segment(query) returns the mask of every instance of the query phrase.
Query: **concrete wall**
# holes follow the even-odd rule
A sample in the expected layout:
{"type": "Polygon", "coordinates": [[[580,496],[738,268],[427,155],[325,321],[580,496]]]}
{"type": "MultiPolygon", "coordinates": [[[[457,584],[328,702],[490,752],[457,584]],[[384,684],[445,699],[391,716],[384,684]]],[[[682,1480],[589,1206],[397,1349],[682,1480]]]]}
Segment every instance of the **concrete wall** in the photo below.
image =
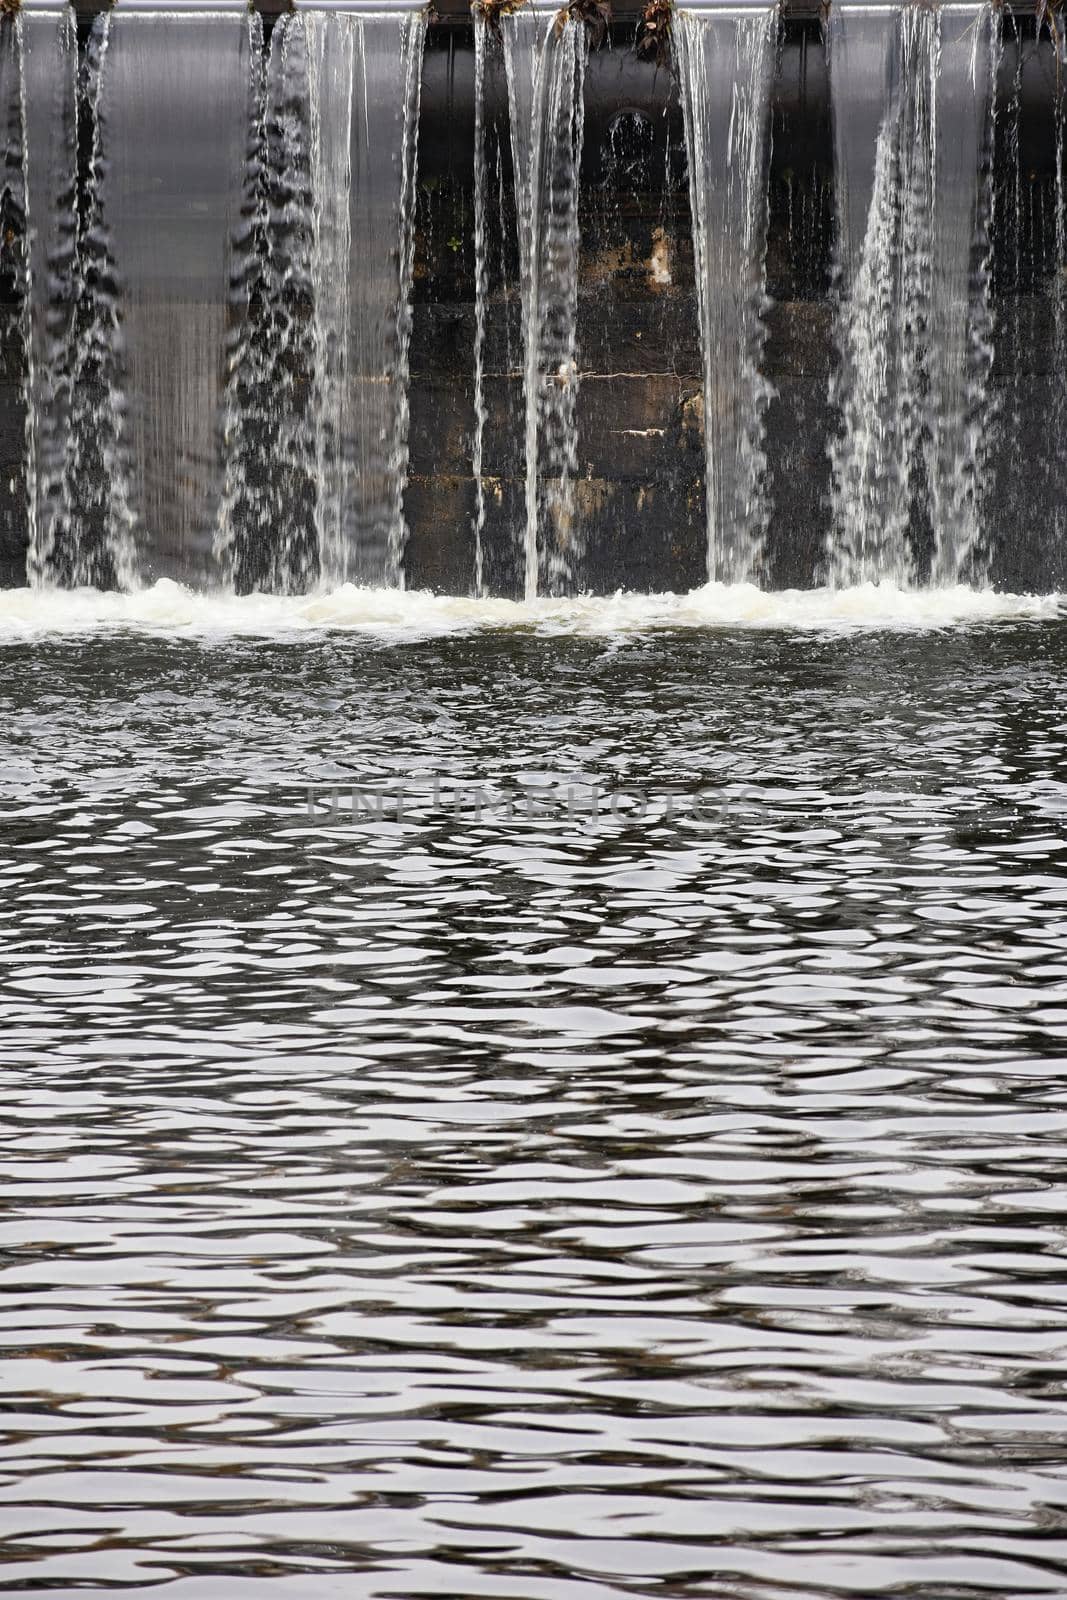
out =
{"type": "MultiPolygon", "coordinates": [[[[681,112],[671,72],[633,54],[634,22],[622,20],[589,63],[582,201],[578,502],[586,539],[585,576],[591,588],[688,588],[704,578],[705,527],[699,405],[701,373],[681,112]]],[[[1067,385],[1051,296],[1064,281],[1054,270],[1056,73],[1051,46],[1035,43],[1033,23],[1011,24],[1002,72],[996,176],[995,276],[997,350],[990,418],[992,496],[987,510],[997,582],[1016,588],[1067,588],[1067,546],[1058,505],[1067,500],[1067,457],[1059,424],[1067,385]]],[[[408,584],[464,593],[472,581],[475,486],[470,467],[473,432],[473,49],[470,25],[459,18],[432,26],[426,51],[420,142],[416,271],[411,359],[411,474],[406,499],[408,584]]],[[[827,398],[833,351],[833,172],[828,75],[819,21],[795,17],[786,23],[774,98],[768,263],[769,310],[765,369],[777,392],[767,417],[772,508],[766,580],[776,586],[816,582],[826,530],[827,443],[834,425],[827,398]]],[[[520,565],[516,532],[524,520],[518,271],[512,243],[488,318],[485,571],[497,592],[517,593],[520,565]]],[[[14,278],[0,242],[0,583],[22,582],[25,512],[19,494],[23,434],[14,278]]],[[[497,88],[489,121],[502,112],[497,88]]]]}

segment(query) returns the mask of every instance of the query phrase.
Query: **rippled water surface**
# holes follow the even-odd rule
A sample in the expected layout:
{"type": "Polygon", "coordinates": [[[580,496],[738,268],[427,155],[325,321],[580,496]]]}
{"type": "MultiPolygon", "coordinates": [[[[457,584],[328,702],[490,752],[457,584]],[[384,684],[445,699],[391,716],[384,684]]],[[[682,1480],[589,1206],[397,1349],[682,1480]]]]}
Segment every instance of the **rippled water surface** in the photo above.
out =
{"type": "Polygon", "coordinates": [[[926,632],[663,629],[590,635],[499,629],[409,640],[351,635],[189,638],[133,631],[14,634],[2,648],[2,1176],[0,1524],[6,1592],[154,1594],[169,1600],[320,1600],[430,1596],[502,1600],[1067,1594],[1067,872],[1067,623],[1039,616],[926,632]]]}

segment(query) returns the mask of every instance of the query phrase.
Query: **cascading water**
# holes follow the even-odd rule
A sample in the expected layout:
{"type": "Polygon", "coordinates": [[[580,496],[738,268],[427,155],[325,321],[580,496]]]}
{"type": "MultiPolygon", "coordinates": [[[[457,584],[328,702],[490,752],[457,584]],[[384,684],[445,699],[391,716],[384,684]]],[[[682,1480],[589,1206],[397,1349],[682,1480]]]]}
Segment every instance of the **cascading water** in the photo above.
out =
{"type": "Polygon", "coordinates": [[[475,276],[474,399],[475,423],[472,447],[472,475],[475,481],[474,554],[473,590],[477,597],[485,593],[485,556],[483,545],[486,515],[485,485],[483,475],[486,426],[488,417],[485,394],[485,356],[487,307],[489,292],[487,217],[488,174],[486,140],[486,58],[490,37],[490,25],[481,11],[476,10],[473,17],[475,65],[474,92],[474,230],[475,276]]]}
{"type": "Polygon", "coordinates": [[[124,409],[124,444],[138,577],[166,576],[204,586],[216,577],[212,548],[222,488],[221,408],[233,242],[239,226],[252,63],[261,38],[259,21],[240,11],[140,12],[122,6],[111,16],[98,103],[101,148],[100,207],[114,269],[121,334],[121,379],[124,409]]]}
{"type": "Polygon", "coordinates": [[[295,589],[353,581],[398,587],[405,534],[402,500],[407,468],[407,366],[413,262],[416,140],[425,16],[413,11],[376,14],[304,10],[280,19],[272,39],[261,136],[256,154],[260,213],[251,220],[239,284],[258,324],[244,340],[228,398],[228,431],[233,448],[221,545],[245,586],[295,589]]]}
{"type": "MultiPolygon", "coordinates": [[[[81,67],[69,7],[0,11],[0,312],[16,378],[0,398],[13,416],[0,535],[4,577],[16,576],[28,525],[28,571],[34,584],[123,586],[165,575],[193,585],[301,591],[346,581],[402,585],[415,154],[425,16],[411,9],[301,8],[278,19],[266,58],[261,20],[227,0],[171,8],[126,0],[87,28],[81,67]]],[[[1036,546],[1059,574],[1067,338],[1064,51],[1058,23],[1004,46],[995,5],[836,2],[828,26],[836,175],[831,180],[821,134],[798,138],[797,172],[776,168],[771,270],[782,291],[771,357],[793,375],[770,419],[782,451],[767,463],[765,333],[769,118],[777,23],[771,8],[683,5],[672,24],[686,136],[702,349],[708,574],[730,582],[826,572],[833,584],[1040,580],[1036,546]],[[785,255],[785,200],[819,215],[832,180],[839,214],[832,428],[824,427],[825,380],[805,364],[822,317],[805,318],[785,255]],[[793,510],[793,468],[810,474],[798,497],[797,560],[779,565],[793,510]],[[829,433],[830,538],[818,462],[829,433]],[[818,383],[811,427],[798,449],[799,410],[818,383]],[[995,264],[998,365],[992,366],[995,264]],[[999,64],[1002,130],[994,128],[999,64]]],[[[633,542],[644,551],[663,538],[669,482],[670,554],[691,582],[693,547],[681,548],[698,491],[683,451],[697,441],[695,405],[680,428],[633,383],[607,413],[585,407],[583,450],[597,489],[580,482],[577,432],[579,212],[588,38],[574,6],[561,15],[528,3],[474,29],[474,592],[563,592],[611,585],[612,536],[585,552],[577,506],[594,529],[618,515],[621,581],[632,581],[631,507],[647,518],[633,542]],[[620,498],[643,467],[612,471],[612,439],[640,437],[651,494],[620,498]],[[508,514],[511,484],[527,501],[503,539],[493,512],[508,514]],[[523,405],[499,401],[521,378],[523,405]],[[500,202],[513,191],[517,227],[500,202]]],[[[627,297],[648,262],[650,197],[641,178],[614,263],[599,221],[624,183],[604,152],[630,111],[612,116],[616,61],[605,53],[590,79],[588,284],[613,282],[619,329],[593,320],[585,360],[612,359],[648,330],[640,358],[689,365],[684,292],[669,277],[654,319],[627,297]]],[[[442,149],[426,187],[426,259],[453,248],[426,329],[463,327],[463,186],[442,149]]],[[[823,102],[826,65],[786,34],[780,115],[823,102]]],[[[450,560],[411,561],[423,580],[468,586],[466,524],[450,560]]],[[[431,63],[430,86],[464,83],[455,35],[431,63]]],[[[627,55],[620,102],[637,93],[644,64],[627,55]]],[[[804,294],[822,295],[829,265],[820,249],[804,294]]],[[[432,499],[458,508],[470,486],[454,479],[432,499]]]]}
{"type": "MultiPolygon", "coordinates": [[[[13,212],[3,228],[21,240],[22,337],[24,354],[23,400],[25,419],[25,502],[28,525],[28,570],[31,581],[42,582],[54,567],[59,529],[68,523],[68,461],[71,445],[71,364],[80,281],[77,194],[78,134],[78,57],[74,15],[69,8],[8,15],[0,24],[0,97],[5,119],[4,199],[13,212]]],[[[88,576],[72,561],[73,577],[88,576]]]]}
{"type": "Polygon", "coordinates": [[[337,483],[320,503],[320,557],[326,578],[400,585],[404,535],[402,500],[407,468],[407,391],[418,117],[426,17],[422,11],[400,17],[309,14],[316,239],[317,328],[322,398],[336,442],[323,441],[327,478],[332,465],[337,483]],[[347,168],[347,184],[338,191],[334,174],[347,168]]]}
{"type": "MultiPolygon", "coordinates": [[[[19,309],[24,349],[27,345],[26,328],[29,313],[27,252],[23,72],[24,40],[19,15],[0,16],[0,295],[19,309]]],[[[25,425],[27,452],[17,470],[8,469],[7,496],[0,496],[0,557],[6,557],[4,578],[10,576],[10,553],[17,546],[26,514],[31,522],[34,517],[36,494],[34,479],[35,440],[27,421],[25,425]]],[[[21,398],[24,408],[29,385],[25,357],[21,398]]]]}
{"type": "Polygon", "coordinates": [[[580,175],[584,130],[584,85],[588,46],[585,24],[528,5],[500,19],[506,69],[523,303],[526,494],[524,589],[527,600],[542,592],[563,593],[580,579],[582,550],[574,503],[574,485],[578,469],[576,414],[579,382],[577,328],[580,175]]]}
{"type": "Polygon", "coordinates": [[[767,517],[765,483],[764,414],[773,391],[759,370],[764,341],[765,265],[768,212],[767,178],[771,94],[778,26],[778,9],[755,5],[748,8],[679,9],[671,29],[685,118],[696,281],[703,357],[708,577],[727,582],[753,581],[759,577],[767,517]]]}
{"type": "Polygon", "coordinates": [[[216,556],[238,591],[303,592],[315,586],[320,576],[320,534],[317,519],[323,417],[317,376],[311,181],[309,60],[303,17],[281,18],[273,30],[268,66],[255,77],[245,176],[244,216],[233,280],[235,334],[229,362],[225,402],[226,482],[216,541],[216,556]]]}
{"type": "Polygon", "coordinates": [[[81,67],[79,90],[79,151],[85,154],[87,181],[79,197],[75,284],[76,297],[63,378],[69,395],[62,481],[51,523],[51,540],[30,548],[28,563],[31,578],[40,583],[125,589],[134,586],[136,570],[128,478],[129,458],[121,368],[121,315],[112,245],[103,201],[107,182],[103,95],[114,18],[109,12],[95,18],[81,67]]]}
{"type": "Polygon", "coordinates": [[[1002,184],[998,193],[997,338],[1001,400],[997,420],[997,510],[1009,525],[1027,529],[1028,539],[1000,548],[997,572],[1017,587],[1034,580],[1020,566],[1025,552],[1041,574],[1061,569],[1067,542],[1067,347],[1067,191],[1065,172],[1067,113],[1067,39],[1059,13],[1048,14],[1048,38],[1035,42],[1017,25],[1005,24],[1002,113],[997,128],[1002,184]],[[1051,164],[1039,173],[1033,169],[1044,152],[1051,153],[1051,164]],[[1047,92],[1034,104],[1034,81],[1047,92]],[[1040,520],[1034,518],[1035,504],[1041,507],[1040,520]]]}
{"type": "Polygon", "coordinates": [[[840,304],[838,331],[839,358],[831,392],[842,422],[831,448],[833,499],[828,575],[835,585],[886,579],[907,583],[925,572],[939,586],[978,574],[982,558],[981,508],[988,430],[992,325],[989,294],[992,131],[1000,40],[999,12],[992,6],[874,8],[845,2],[830,14],[829,37],[838,193],[840,304]]]}
{"type": "Polygon", "coordinates": [[[221,466],[217,408],[226,322],[227,254],[236,216],[249,70],[249,22],[239,14],[105,14],[94,21],[79,78],[74,19],[66,12],[28,12],[15,22],[24,40],[23,116],[28,227],[25,316],[29,578],[34,583],[129,587],[143,574],[206,581],[221,466]],[[87,180],[78,205],[76,182],[80,136],[87,180]]]}
{"type": "Polygon", "coordinates": [[[509,214],[512,156],[503,34],[476,2],[473,8],[474,40],[474,154],[473,173],[474,267],[473,426],[471,444],[471,463],[474,486],[472,589],[475,596],[514,591],[525,584],[526,544],[524,519],[515,519],[516,537],[492,537],[507,514],[501,472],[514,476],[518,459],[525,463],[525,407],[509,404],[513,384],[525,385],[520,354],[525,302],[518,230],[509,214]],[[490,506],[499,514],[495,523],[488,521],[490,506]]]}

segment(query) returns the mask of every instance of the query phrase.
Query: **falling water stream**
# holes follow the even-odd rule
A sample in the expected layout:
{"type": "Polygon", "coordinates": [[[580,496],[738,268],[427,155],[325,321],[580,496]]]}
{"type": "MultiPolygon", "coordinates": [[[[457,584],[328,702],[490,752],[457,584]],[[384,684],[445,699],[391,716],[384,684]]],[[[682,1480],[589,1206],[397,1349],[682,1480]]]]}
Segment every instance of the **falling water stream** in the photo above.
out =
{"type": "Polygon", "coordinates": [[[76,213],[76,301],[68,331],[69,343],[60,359],[70,400],[65,426],[64,470],[48,545],[41,542],[29,554],[29,571],[43,582],[125,589],[137,583],[137,557],[130,494],[129,418],[124,390],[122,308],[106,201],[109,184],[106,121],[106,84],[115,17],[107,11],[94,19],[81,66],[79,89],[79,158],[85,154],[86,182],[78,197],[76,213]],[[89,137],[82,138],[82,117],[89,137]]]}
{"type": "Polygon", "coordinates": [[[708,578],[741,583],[759,576],[767,516],[763,419],[772,391],[759,366],[764,342],[765,269],[770,103],[778,28],[777,7],[751,6],[747,8],[682,8],[676,13],[673,34],[685,119],[697,291],[704,373],[703,409],[705,441],[708,578]]]}
{"type": "Polygon", "coordinates": [[[584,129],[584,85],[588,48],[585,25],[527,5],[502,20],[522,282],[525,375],[526,518],[524,560],[525,598],[569,588],[581,577],[581,533],[575,515],[574,487],[578,469],[576,414],[579,376],[577,327],[580,175],[584,129]]]}
{"type": "Polygon", "coordinates": [[[139,570],[142,577],[169,576],[202,588],[216,579],[212,549],[222,487],[223,459],[220,420],[233,240],[238,228],[252,76],[250,68],[260,24],[242,12],[139,13],[124,6],[113,15],[100,107],[104,150],[102,209],[115,265],[121,318],[123,392],[132,512],[139,570]]]}
{"type": "Polygon", "coordinates": [[[26,12],[0,22],[0,86],[7,122],[6,139],[18,141],[18,156],[5,162],[10,181],[15,171],[23,241],[23,319],[27,534],[29,575],[39,583],[49,574],[56,541],[56,525],[64,511],[72,397],[70,364],[79,283],[76,184],[78,152],[78,60],[75,22],[71,9],[26,12]]]}
{"type": "Polygon", "coordinates": [[[316,381],[313,204],[311,183],[309,63],[303,17],[280,18],[272,33],[269,62],[257,65],[253,86],[242,205],[243,223],[236,254],[233,288],[235,330],[224,403],[227,456],[225,488],[216,539],[216,555],[237,591],[302,592],[315,587],[320,575],[317,512],[324,421],[321,387],[316,381]]]}
{"type": "Polygon", "coordinates": [[[320,561],[324,580],[333,583],[351,578],[395,587],[400,583],[404,530],[402,499],[407,460],[407,363],[413,247],[415,155],[425,15],[414,11],[378,16],[308,11],[303,18],[309,56],[313,211],[315,323],[318,389],[316,422],[322,489],[318,514],[320,561]]]}
{"type": "Polygon", "coordinates": [[[26,12],[4,31],[21,46],[24,195],[27,227],[24,317],[29,576],[33,582],[129,587],[142,578],[169,576],[205,585],[211,578],[210,548],[221,462],[218,411],[227,302],[228,248],[236,219],[249,74],[249,22],[240,14],[105,14],[94,21],[79,73],[73,13],[58,9],[26,12]],[[80,201],[76,185],[81,131],[87,179],[80,201]]]}
{"type": "Polygon", "coordinates": [[[988,440],[992,321],[989,298],[989,236],[992,200],[991,161],[995,80],[1000,58],[1000,13],[990,6],[876,8],[836,5],[829,24],[838,191],[840,292],[839,358],[832,389],[842,428],[832,445],[833,513],[829,558],[831,581],[846,584],[886,578],[904,582],[921,575],[940,585],[978,574],[984,555],[982,527],[983,477],[988,440]]]}
{"type": "Polygon", "coordinates": [[[407,453],[407,360],[413,251],[415,148],[425,17],[415,11],[351,14],[305,11],[279,22],[264,82],[261,23],[238,10],[166,12],[127,9],[95,19],[79,72],[70,10],[31,11],[2,25],[0,68],[11,87],[4,136],[13,205],[28,213],[24,325],[30,575],[35,581],[126,587],[163,576],[205,587],[225,578],[286,589],[346,581],[399,584],[407,453]],[[86,180],[79,202],[76,186],[80,124],[86,180]]]}
{"type": "Polygon", "coordinates": [[[475,329],[473,365],[475,424],[472,447],[472,473],[475,483],[474,559],[473,588],[476,597],[484,594],[484,557],[483,542],[486,514],[485,485],[483,475],[487,412],[485,396],[485,350],[487,303],[489,291],[487,220],[488,179],[485,120],[486,53],[489,42],[490,26],[482,12],[476,12],[473,19],[475,72],[474,91],[474,175],[475,329]]]}
{"type": "Polygon", "coordinates": [[[513,530],[500,528],[501,517],[487,523],[490,506],[499,514],[506,506],[501,471],[513,478],[519,456],[525,464],[525,369],[521,359],[525,305],[519,215],[525,168],[519,168],[517,183],[512,179],[513,147],[503,28],[476,6],[474,13],[473,295],[474,299],[472,474],[474,486],[472,589],[476,598],[525,586],[526,532],[524,519],[515,518],[513,530]]]}
{"type": "MultiPolygon", "coordinates": [[[[1062,376],[1067,370],[1067,207],[1065,203],[1065,121],[1067,117],[1067,38],[1059,22],[1045,59],[1020,26],[1006,21],[997,138],[1001,179],[997,195],[997,228],[1001,238],[996,277],[996,344],[1002,396],[997,418],[999,488],[1010,522],[1027,527],[1036,540],[1037,571],[1054,569],[1058,553],[1067,546],[1067,389],[1062,376]],[[1024,147],[1034,137],[1052,151],[1051,169],[1035,179],[1031,149],[1024,147]],[[1025,101],[1036,80],[1047,92],[1038,115],[1025,101]],[[1029,509],[1036,500],[1044,509],[1040,526],[1035,527],[1029,509]]],[[[1010,580],[1019,583],[1019,561],[1003,562],[1010,580]]]]}
{"type": "Polygon", "coordinates": [[[283,17],[274,30],[262,102],[263,132],[253,156],[260,177],[248,196],[253,215],[243,251],[241,294],[259,325],[243,345],[228,397],[228,428],[234,441],[221,542],[244,585],[297,590],[354,581],[399,586],[405,531],[402,500],[407,468],[407,371],[413,262],[416,143],[425,16],[409,8],[369,14],[308,9],[283,17]]]}
{"type": "Polygon", "coordinates": [[[95,22],[80,70],[73,13],[49,8],[6,17],[0,25],[0,66],[4,90],[5,196],[10,232],[21,234],[22,347],[28,578],[32,583],[126,585],[132,570],[123,466],[119,450],[122,422],[114,382],[118,328],[109,248],[100,213],[99,189],[102,159],[99,131],[99,94],[110,35],[110,18],[95,22]],[[82,116],[88,133],[85,155],[88,183],[80,201],[76,189],[82,116]]]}

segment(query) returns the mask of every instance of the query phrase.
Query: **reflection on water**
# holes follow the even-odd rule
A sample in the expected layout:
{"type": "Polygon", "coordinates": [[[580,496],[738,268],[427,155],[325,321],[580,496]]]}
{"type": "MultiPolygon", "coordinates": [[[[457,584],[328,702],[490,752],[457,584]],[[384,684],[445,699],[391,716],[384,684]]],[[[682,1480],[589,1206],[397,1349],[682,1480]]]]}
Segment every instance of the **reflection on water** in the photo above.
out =
{"type": "Polygon", "coordinates": [[[0,1528],[8,1593],[163,1595],[168,1600],[326,1600],[363,1596],[607,1600],[635,1597],[1013,1596],[1067,1591],[1067,1286],[1062,1267],[1067,1199],[1067,907],[1064,623],[1039,620],[922,634],[668,631],[580,636],[490,632],[392,644],[350,634],[207,641],[131,633],[13,641],[3,649],[2,1174],[0,1528]],[[308,784],[344,791],[348,815],[308,815],[308,784]],[[612,798],[594,817],[567,811],[568,787],[612,798]],[[401,820],[351,798],[404,790],[401,820]]]}

